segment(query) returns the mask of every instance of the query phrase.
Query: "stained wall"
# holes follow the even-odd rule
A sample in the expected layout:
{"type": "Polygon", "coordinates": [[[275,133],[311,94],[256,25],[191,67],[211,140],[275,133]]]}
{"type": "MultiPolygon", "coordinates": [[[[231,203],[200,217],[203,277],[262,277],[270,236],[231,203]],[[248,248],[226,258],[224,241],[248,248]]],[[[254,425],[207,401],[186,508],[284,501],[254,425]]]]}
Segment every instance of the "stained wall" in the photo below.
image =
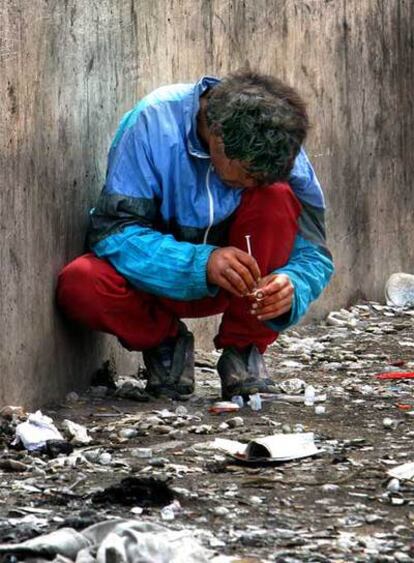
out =
{"type": "MultiPolygon", "coordinates": [[[[408,0],[154,0],[0,0],[0,336],[0,403],[20,402],[35,405],[60,397],[66,390],[86,384],[92,371],[111,356],[121,370],[132,370],[136,359],[120,351],[111,338],[93,336],[63,322],[56,310],[53,297],[56,275],[61,266],[82,251],[88,211],[103,184],[107,147],[121,115],[144,94],[160,85],[178,81],[192,81],[202,74],[222,75],[245,64],[282,77],[298,88],[308,100],[313,126],[307,149],[326,191],[328,206],[328,233],[338,269],[334,282],[310,315],[321,317],[329,308],[338,308],[359,298],[382,299],[384,282],[393,271],[414,271],[414,231],[411,224],[414,195],[413,123],[414,59],[414,3],[408,0]]],[[[198,325],[199,343],[209,346],[213,323],[198,325]]]]}

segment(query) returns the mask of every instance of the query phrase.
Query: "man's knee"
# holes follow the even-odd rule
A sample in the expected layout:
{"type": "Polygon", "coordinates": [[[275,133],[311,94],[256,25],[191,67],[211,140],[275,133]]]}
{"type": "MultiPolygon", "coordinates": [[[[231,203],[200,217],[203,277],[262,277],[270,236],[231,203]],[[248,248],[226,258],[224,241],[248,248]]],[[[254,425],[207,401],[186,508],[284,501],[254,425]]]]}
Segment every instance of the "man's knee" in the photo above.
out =
{"type": "Polygon", "coordinates": [[[286,215],[298,217],[300,213],[301,207],[300,203],[289,184],[285,182],[278,182],[268,186],[262,190],[257,190],[258,194],[257,194],[261,199],[262,207],[265,212],[274,218],[275,213],[280,216],[286,216],[286,215]]]}
{"type": "Polygon", "coordinates": [[[96,295],[96,289],[99,283],[99,279],[105,275],[105,269],[110,266],[103,261],[91,254],[86,254],[72,261],[63,268],[58,277],[56,296],[58,305],[63,310],[66,315],[75,320],[83,322],[90,316],[91,311],[97,302],[96,295]]]}

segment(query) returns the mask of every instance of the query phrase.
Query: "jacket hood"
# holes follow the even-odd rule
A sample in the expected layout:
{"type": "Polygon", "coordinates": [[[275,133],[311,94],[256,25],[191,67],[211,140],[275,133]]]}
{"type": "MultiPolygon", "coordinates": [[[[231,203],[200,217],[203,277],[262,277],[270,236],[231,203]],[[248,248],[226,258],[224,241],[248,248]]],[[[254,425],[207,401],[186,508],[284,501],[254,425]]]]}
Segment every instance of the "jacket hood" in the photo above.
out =
{"type": "Polygon", "coordinates": [[[220,78],[209,76],[204,76],[198,80],[188,98],[185,108],[185,124],[187,139],[187,146],[189,153],[193,156],[200,158],[210,158],[210,156],[203,147],[197,134],[197,116],[200,106],[200,98],[202,94],[220,82],[220,78]]]}

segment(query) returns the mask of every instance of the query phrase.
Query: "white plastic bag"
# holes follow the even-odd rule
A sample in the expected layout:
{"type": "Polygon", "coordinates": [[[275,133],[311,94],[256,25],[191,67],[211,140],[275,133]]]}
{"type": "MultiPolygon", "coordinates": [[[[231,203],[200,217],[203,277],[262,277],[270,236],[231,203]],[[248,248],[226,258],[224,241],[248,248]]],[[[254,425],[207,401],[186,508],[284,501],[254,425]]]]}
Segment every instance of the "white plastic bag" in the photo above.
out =
{"type": "Polygon", "coordinates": [[[16,428],[16,441],[21,441],[27,450],[32,451],[42,448],[48,440],[63,440],[63,437],[53,423],[53,421],[50,417],[43,415],[41,411],[39,410],[34,413],[30,414],[26,422],[19,424],[16,428]]]}

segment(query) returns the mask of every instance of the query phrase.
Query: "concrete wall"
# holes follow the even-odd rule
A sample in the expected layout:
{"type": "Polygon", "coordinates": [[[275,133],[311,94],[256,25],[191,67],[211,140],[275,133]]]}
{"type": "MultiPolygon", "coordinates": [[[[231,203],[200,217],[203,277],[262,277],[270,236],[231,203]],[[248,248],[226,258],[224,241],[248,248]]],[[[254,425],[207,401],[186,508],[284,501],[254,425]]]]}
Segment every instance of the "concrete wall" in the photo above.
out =
{"type": "Polygon", "coordinates": [[[393,271],[414,271],[414,231],[411,224],[414,163],[411,153],[414,139],[413,115],[414,65],[414,2],[408,0],[69,0],[0,0],[0,262],[2,270],[0,278],[0,402],[24,402],[32,405],[57,397],[66,390],[86,382],[89,374],[109,355],[124,360],[124,370],[133,368],[108,338],[90,336],[62,322],[54,309],[53,294],[56,273],[63,264],[81,252],[88,209],[99,191],[104,177],[106,151],[119,118],[141,95],[164,83],[193,80],[205,72],[221,75],[244,64],[281,76],[300,89],[308,99],[314,127],[307,147],[325,188],[330,209],[328,230],[337,265],[337,278],[312,314],[317,315],[361,297],[381,298],[384,282],[393,271]]]}

